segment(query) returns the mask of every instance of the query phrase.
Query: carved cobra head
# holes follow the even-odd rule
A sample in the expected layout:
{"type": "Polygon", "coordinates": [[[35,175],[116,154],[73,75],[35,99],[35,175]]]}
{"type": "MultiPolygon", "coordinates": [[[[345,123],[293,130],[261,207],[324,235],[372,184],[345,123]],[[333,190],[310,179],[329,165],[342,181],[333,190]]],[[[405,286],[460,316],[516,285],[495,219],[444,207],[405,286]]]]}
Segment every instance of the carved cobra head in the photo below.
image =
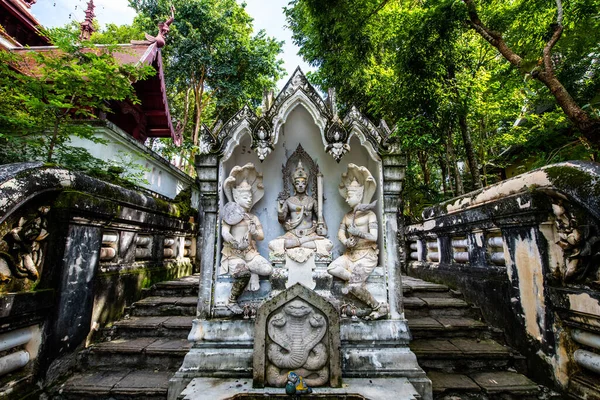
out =
{"type": "Polygon", "coordinates": [[[312,310],[306,303],[301,300],[297,299],[289,303],[284,307],[284,312],[288,315],[295,317],[302,317],[308,315],[312,310]]]}

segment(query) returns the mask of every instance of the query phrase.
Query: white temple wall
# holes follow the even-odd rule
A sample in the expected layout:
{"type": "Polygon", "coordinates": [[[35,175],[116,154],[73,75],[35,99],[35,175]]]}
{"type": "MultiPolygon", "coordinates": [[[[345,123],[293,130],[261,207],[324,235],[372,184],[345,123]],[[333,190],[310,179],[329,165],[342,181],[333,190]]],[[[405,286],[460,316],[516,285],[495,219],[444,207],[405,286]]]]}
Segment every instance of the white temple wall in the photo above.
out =
{"type": "MultiPolygon", "coordinates": [[[[266,239],[257,243],[260,254],[267,258],[269,253],[268,242],[286,233],[277,218],[277,196],[283,189],[282,165],[293,153],[300,143],[318,165],[324,177],[324,215],[328,229],[328,237],[334,243],[333,259],[343,254],[344,248],[337,238],[337,231],[344,215],[350,210],[338,190],[342,172],[346,172],[349,163],[367,167],[377,181],[378,186],[373,200],[378,200],[376,214],[382,216],[382,179],[381,162],[373,159],[357,137],[353,135],[350,141],[351,151],[346,154],[338,164],[333,157],[325,152],[320,130],[307,110],[302,106],[296,106],[289,114],[285,123],[282,127],[273,151],[262,163],[251,148],[251,137],[247,129],[229,158],[221,164],[219,187],[234,166],[252,162],[263,175],[265,195],[254,207],[252,212],[258,216],[263,226],[266,239]]],[[[384,264],[383,229],[384,221],[379,221],[380,264],[384,264]]],[[[220,195],[220,207],[224,205],[226,201],[221,190],[220,195]]],[[[219,255],[216,265],[220,263],[219,255]]],[[[219,242],[218,249],[222,248],[219,242]]]]}

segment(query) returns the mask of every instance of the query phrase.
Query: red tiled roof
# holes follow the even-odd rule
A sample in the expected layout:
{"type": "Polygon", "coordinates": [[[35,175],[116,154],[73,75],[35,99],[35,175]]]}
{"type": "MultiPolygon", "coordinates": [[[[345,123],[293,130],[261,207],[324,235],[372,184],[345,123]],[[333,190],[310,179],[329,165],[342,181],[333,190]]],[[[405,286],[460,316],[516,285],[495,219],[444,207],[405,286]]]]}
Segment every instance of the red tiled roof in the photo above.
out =
{"type": "Polygon", "coordinates": [[[35,38],[34,42],[30,43],[19,43],[19,45],[35,45],[48,44],[49,42],[48,38],[42,36],[40,30],[37,28],[41,25],[37,19],[36,19],[22,0],[0,0],[0,10],[5,10],[5,12],[13,16],[18,22],[20,28],[25,30],[30,34],[30,38],[35,38]]]}
{"type": "MultiPolygon", "coordinates": [[[[136,93],[141,102],[141,107],[146,117],[145,137],[171,137],[176,145],[180,145],[182,140],[175,132],[172,122],[168,105],[161,52],[155,42],[146,44],[134,44],[120,45],[113,55],[121,64],[145,64],[153,66],[158,71],[155,75],[142,81],[134,82],[136,93]]],[[[34,59],[25,55],[31,52],[58,52],[57,47],[45,46],[43,47],[18,48],[10,50],[17,54],[23,54],[22,61],[15,67],[24,74],[34,75],[36,67],[34,59]]],[[[101,51],[104,46],[99,45],[94,49],[85,49],[89,51],[101,51]]]]}

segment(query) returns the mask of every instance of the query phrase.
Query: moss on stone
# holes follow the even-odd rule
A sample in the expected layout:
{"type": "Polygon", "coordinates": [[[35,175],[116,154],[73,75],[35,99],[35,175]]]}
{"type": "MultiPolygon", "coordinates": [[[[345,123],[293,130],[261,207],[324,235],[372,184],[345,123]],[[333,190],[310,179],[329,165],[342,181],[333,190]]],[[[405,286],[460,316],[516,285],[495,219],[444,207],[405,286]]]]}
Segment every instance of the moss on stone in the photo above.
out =
{"type": "Polygon", "coordinates": [[[567,188],[579,192],[586,197],[600,197],[600,186],[595,178],[586,172],[579,169],[567,166],[558,165],[550,167],[545,170],[550,181],[556,187],[563,190],[567,188]]]}
{"type": "Polygon", "coordinates": [[[96,212],[100,212],[104,214],[107,214],[113,217],[118,215],[121,210],[121,206],[113,201],[97,197],[91,194],[83,192],[70,190],[65,190],[58,196],[53,205],[53,208],[58,209],[79,208],[83,205],[91,207],[96,212]]]}

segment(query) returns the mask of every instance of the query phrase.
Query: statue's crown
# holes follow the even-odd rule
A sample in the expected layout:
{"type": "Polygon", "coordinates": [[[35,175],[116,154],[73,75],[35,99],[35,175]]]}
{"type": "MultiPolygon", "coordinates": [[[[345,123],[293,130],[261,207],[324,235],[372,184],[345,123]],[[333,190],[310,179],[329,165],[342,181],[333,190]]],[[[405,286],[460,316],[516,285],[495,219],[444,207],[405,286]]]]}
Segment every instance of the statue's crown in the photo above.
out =
{"type": "Polygon", "coordinates": [[[308,178],[308,175],[306,171],[303,166],[301,161],[299,161],[297,166],[293,174],[293,179],[303,178],[306,179],[308,178]]]}
{"type": "Polygon", "coordinates": [[[350,185],[347,186],[347,190],[350,191],[354,191],[359,190],[364,188],[356,179],[355,177],[350,184],[350,185]]]}
{"type": "Polygon", "coordinates": [[[252,186],[244,179],[238,186],[233,188],[233,192],[235,193],[248,192],[252,190],[252,186]]]}

